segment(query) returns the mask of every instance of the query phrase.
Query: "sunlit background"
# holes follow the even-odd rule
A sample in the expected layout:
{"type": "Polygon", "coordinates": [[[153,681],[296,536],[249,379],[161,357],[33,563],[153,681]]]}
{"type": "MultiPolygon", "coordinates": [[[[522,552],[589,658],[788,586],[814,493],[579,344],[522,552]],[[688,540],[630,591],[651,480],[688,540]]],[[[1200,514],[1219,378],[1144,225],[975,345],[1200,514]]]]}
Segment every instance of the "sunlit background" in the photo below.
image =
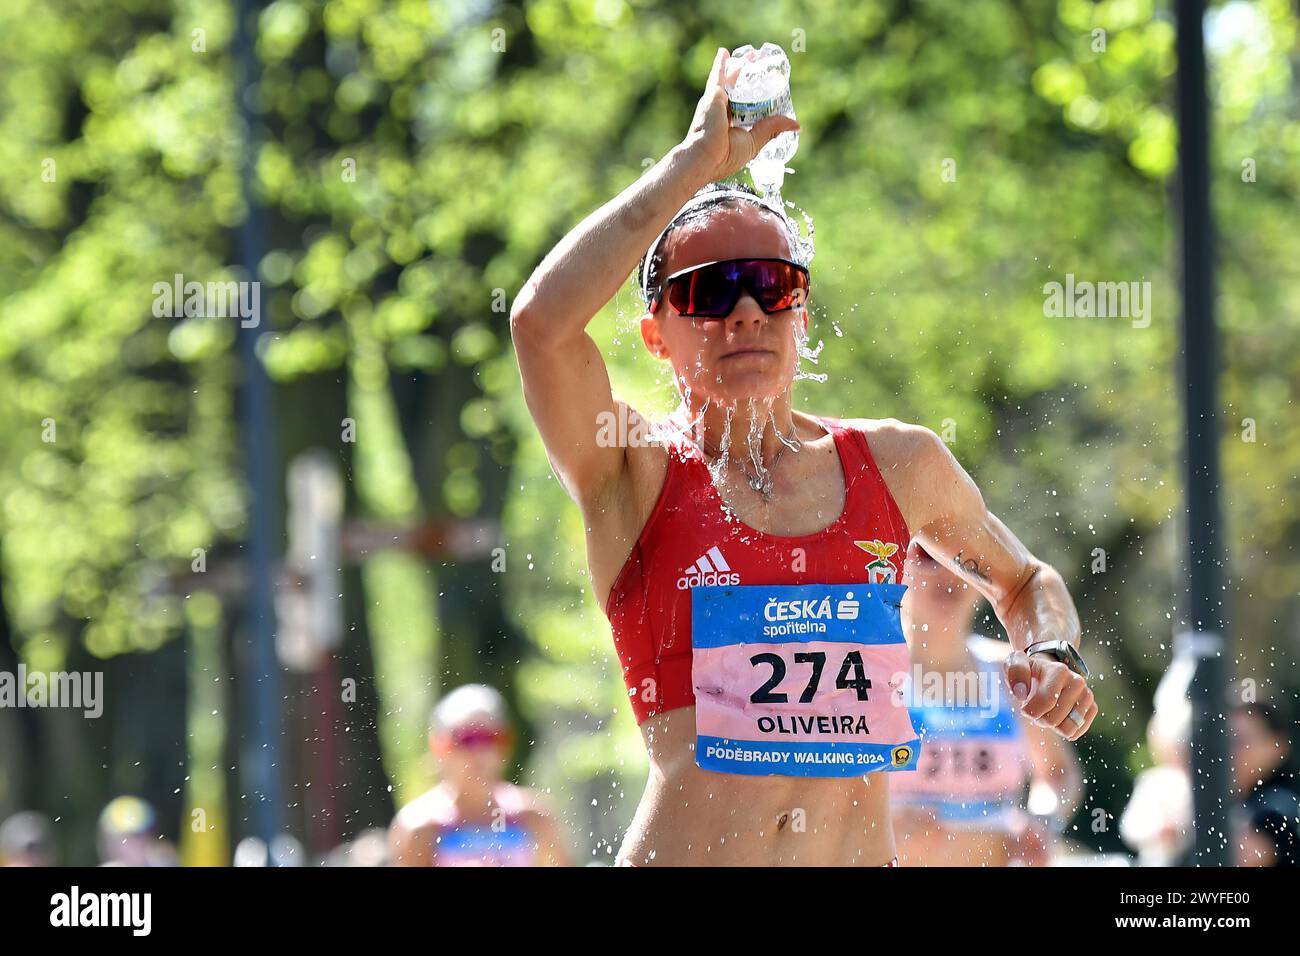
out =
{"type": "MultiPolygon", "coordinates": [[[[553,244],[683,138],[715,49],[773,40],[789,52],[801,143],[783,194],[816,225],[811,327],[827,382],[798,382],[796,405],[821,414],[905,419],[939,431],[1000,516],[1066,577],[1079,606],[1102,714],[1079,749],[1089,786],[1070,838],[1083,853],[1127,854],[1117,826],[1138,773],[1152,764],[1146,724],[1183,615],[1181,499],[1173,26],[1166,5],[1142,0],[849,0],[804,5],[542,0],[517,5],[433,0],[278,0],[255,13],[255,67],[245,83],[234,55],[236,7],[217,0],[9,0],[0,6],[0,670],[104,672],[104,715],[93,720],[72,709],[0,708],[0,820],[23,809],[48,815],[65,862],[96,863],[95,821],[114,795],[146,798],[186,864],[224,864],[255,827],[255,661],[247,618],[253,577],[237,319],[155,315],[155,283],[259,280],[257,355],[270,379],[279,654],[277,761],[285,824],[310,863],[390,817],[434,781],[424,736],[429,708],[446,688],[481,680],[505,691],[522,726],[514,776],[549,792],[578,861],[609,862],[644,784],[645,760],[605,621],[587,583],[579,514],[554,480],[522,400],[507,329],[511,298],[553,244]],[[1044,284],[1065,279],[1151,283],[1151,320],[1046,317],[1044,284]],[[313,536],[336,522],[336,575],[315,580],[313,536]],[[240,230],[252,203],[263,208],[252,246],[240,230]],[[254,276],[237,267],[247,248],[259,249],[254,276]],[[294,463],[307,491],[288,494],[294,463]]],[[[1222,363],[1220,418],[1233,693],[1294,704],[1300,618],[1300,414],[1300,120],[1296,10],[1283,0],[1232,0],[1207,19],[1222,363]]],[[[619,394],[657,416],[673,408],[671,381],[640,343],[632,281],[592,324],[619,394]]]]}

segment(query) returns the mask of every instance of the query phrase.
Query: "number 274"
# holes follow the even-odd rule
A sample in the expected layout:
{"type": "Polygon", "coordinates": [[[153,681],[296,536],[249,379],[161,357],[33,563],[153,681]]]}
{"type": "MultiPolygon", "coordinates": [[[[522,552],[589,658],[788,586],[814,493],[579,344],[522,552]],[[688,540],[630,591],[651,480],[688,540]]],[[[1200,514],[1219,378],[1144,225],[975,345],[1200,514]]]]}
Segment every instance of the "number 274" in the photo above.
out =
{"type": "MultiPolygon", "coordinates": [[[[750,658],[751,664],[756,667],[762,664],[770,666],[772,671],[769,677],[750,697],[751,703],[788,703],[788,694],[773,691],[786,678],[787,664],[783,656],[773,653],[761,653],[750,658]]],[[[859,701],[866,701],[872,684],[866,676],[864,663],[860,651],[854,650],[846,654],[835,681],[835,688],[854,690],[859,701]]],[[[822,652],[800,652],[793,655],[794,664],[812,664],[812,671],[808,682],[799,698],[800,704],[813,702],[826,662],[826,654],[822,652]]]]}

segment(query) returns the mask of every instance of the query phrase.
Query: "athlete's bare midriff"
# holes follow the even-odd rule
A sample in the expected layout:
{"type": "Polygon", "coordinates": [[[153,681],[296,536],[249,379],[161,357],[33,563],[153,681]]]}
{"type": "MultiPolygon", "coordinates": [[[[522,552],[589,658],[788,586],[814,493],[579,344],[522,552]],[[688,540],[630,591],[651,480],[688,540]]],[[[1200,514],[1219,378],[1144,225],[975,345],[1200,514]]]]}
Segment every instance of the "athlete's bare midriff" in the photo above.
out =
{"type": "Polygon", "coordinates": [[[702,770],[695,765],[695,709],[687,706],[650,718],[640,726],[651,757],[646,790],[619,854],[636,865],[809,866],[884,866],[896,855],[890,819],[887,774],[879,773],[857,778],[831,778],[733,775],[702,770]]]}
{"type": "MultiPolygon", "coordinates": [[[[883,866],[897,855],[890,821],[887,773],[841,778],[734,775],[703,770],[695,764],[695,708],[683,707],[647,719],[641,726],[650,761],[647,785],[620,854],[635,865],[850,865],[883,866]]],[[[845,505],[846,487],[834,440],[813,418],[795,412],[806,446],[794,459],[799,468],[778,476],[777,495],[765,506],[744,485],[719,491],[728,505],[764,533],[792,536],[817,532],[833,523],[845,505]]],[[[628,484],[601,507],[587,513],[588,559],[593,583],[602,605],[649,518],[664,483],[668,465],[668,451],[656,446],[631,450],[628,484]]],[[[887,474],[888,437],[878,442],[871,437],[876,464],[887,474]]]]}

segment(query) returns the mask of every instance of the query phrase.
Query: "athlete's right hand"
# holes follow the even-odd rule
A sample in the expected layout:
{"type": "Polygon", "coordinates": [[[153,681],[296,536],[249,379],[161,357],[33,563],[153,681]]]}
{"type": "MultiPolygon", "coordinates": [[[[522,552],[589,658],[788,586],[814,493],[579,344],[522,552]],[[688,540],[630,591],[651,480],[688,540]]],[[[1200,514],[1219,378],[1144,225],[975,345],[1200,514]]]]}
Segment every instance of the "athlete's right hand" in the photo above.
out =
{"type": "Polygon", "coordinates": [[[797,121],[782,115],[766,117],[747,130],[731,124],[728,100],[724,84],[729,54],[725,48],[720,48],[715,57],[706,88],[697,106],[690,130],[681,145],[708,181],[720,180],[736,173],[753,159],[771,139],[784,132],[798,131],[800,127],[797,121]]]}
{"type": "Polygon", "coordinates": [[[1075,673],[1064,663],[1039,654],[1029,658],[1020,650],[1014,650],[1005,657],[1003,665],[1007,683],[1025,716],[1039,726],[1053,730],[1066,740],[1077,740],[1089,729],[1098,712],[1093,693],[1085,678],[1075,673]]]}

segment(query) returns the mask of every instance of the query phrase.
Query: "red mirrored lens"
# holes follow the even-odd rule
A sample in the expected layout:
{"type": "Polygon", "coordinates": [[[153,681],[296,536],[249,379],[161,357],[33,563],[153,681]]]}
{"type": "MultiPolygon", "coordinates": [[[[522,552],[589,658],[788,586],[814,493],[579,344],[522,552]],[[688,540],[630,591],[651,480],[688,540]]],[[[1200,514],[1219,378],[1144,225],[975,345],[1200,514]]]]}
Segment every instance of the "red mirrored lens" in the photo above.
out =
{"type": "Polygon", "coordinates": [[[668,280],[665,295],[672,306],[683,316],[722,318],[733,310],[743,290],[748,290],[765,312],[772,313],[794,307],[805,299],[808,286],[808,274],[793,263],[774,259],[748,259],[711,263],[675,276],[668,280]]]}
{"type": "Polygon", "coordinates": [[[494,745],[505,739],[502,732],[492,729],[472,728],[453,732],[451,736],[453,745],[459,748],[480,748],[494,745]]]}
{"type": "Polygon", "coordinates": [[[807,284],[804,273],[788,263],[767,261],[755,263],[749,274],[749,289],[764,310],[768,312],[775,312],[790,308],[801,300],[801,293],[806,290],[807,284]]]}

